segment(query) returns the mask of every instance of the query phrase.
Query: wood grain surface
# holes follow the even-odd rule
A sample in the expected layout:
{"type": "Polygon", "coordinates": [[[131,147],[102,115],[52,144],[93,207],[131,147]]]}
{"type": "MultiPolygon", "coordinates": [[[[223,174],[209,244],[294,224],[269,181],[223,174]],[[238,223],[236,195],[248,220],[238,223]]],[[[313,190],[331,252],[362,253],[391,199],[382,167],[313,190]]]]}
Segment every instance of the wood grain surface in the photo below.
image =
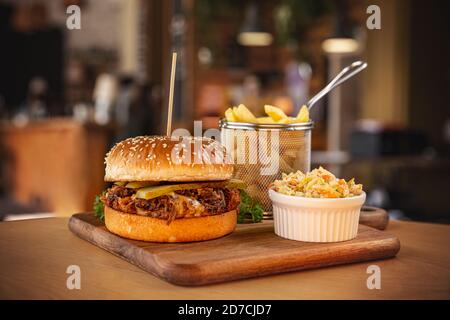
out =
{"type": "Polygon", "coordinates": [[[368,226],[381,230],[385,230],[387,228],[389,221],[389,216],[386,210],[380,208],[368,206],[363,206],[361,210],[360,215],[359,223],[368,226]]]}
{"type": "Polygon", "coordinates": [[[450,299],[450,251],[448,247],[450,240],[450,226],[446,225],[400,221],[390,221],[387,231],[401,239],[401,249],[395,258],[286,273],[210,285],[193,287],[177,286],[153,276],[132,264],[81,239],[67,229],[68,218],[51,218],[9,222],[0,222],[0,299],[399,299],[450,299]],[[66,271],[70,265],[78,265],[81,271],[81,290],[69,290],[65,284],[69,276],[66,271]],[[366,283],[369,276],[366,269],[371,265],[377,265],[381,271],[381,289],[368,290],[366,283]]]}
{"type": "Polygon", "coordinates": [[[394,257],[399,250],[400,246],[399,240],[393,235],[365,226],[360,225],[357,238],[350,241],[335,243],[308,243],[283,239],[274,234],[272,223],[262,224],[239,225],[234,233],[219,239],[209,241],[180,244],[154,243],[135,241],[122,238],[109,232],[99,220],[89,213],[73,215],[69,222],[69,229],[82,238],[110,252],[167,281],[179,285],[192,286],[208,284],[293,271],[324,267],[334,265],[394,257]]]}

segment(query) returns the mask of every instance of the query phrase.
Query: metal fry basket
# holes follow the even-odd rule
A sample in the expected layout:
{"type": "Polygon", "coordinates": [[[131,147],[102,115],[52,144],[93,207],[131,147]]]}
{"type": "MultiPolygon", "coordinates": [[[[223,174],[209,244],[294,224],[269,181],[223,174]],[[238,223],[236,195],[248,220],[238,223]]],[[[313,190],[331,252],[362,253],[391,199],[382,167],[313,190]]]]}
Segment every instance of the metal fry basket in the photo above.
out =
{"type": "Polygon", "coordinates": [[[268,195],[268,187],[275,180],[281,178],[281,174],[300,170],[305,172],[310,170],[311,145],[311,131],[314,123],[276,124],[260,124],[233,122],[221,120],[220,125],[222,143],[230,154],[235,166],[234,177],[247,182],[247,192],[251,197],[260,201],[266,212],[272,212],[272,205],[268,195]]]}

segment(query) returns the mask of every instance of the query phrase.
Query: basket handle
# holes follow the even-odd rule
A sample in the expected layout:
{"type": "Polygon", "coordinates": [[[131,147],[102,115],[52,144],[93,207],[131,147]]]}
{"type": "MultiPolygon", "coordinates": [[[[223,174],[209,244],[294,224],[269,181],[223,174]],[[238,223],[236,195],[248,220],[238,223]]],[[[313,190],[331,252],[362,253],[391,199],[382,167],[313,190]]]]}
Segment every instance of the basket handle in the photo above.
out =
{"type": "Polygon", "coordinates": [[[360,61],[355,61],[350,65],[346,67],[334,78],[318,93],[313,97],[306,103],[308,109],[311,109],[314,104],[324,96],[341,84],[363,70],[367,67],[367,63],[360,61]]]}

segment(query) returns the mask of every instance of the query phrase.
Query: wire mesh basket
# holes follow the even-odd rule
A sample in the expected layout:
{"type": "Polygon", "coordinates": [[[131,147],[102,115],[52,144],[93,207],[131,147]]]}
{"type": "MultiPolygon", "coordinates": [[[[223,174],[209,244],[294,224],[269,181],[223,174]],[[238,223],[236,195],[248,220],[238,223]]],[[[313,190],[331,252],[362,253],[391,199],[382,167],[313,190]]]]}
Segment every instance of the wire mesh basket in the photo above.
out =
{"type": "Polygon", "coordinates": [[[222,144],[226,147],[232,158],[235,166],[234,177],[247,183],[247,192],[253,198],[261,202],[266,212],[272,212],[272,205],[268,195],[268,187],[275,180],[280,178],[283,172],[287,173],[299,170],[305,172],[310,170],[311,142],[311,130],[313,126],[313,122],[289,124],[259,124],[232,122],[221,120],[220,124],[222,144]]]}

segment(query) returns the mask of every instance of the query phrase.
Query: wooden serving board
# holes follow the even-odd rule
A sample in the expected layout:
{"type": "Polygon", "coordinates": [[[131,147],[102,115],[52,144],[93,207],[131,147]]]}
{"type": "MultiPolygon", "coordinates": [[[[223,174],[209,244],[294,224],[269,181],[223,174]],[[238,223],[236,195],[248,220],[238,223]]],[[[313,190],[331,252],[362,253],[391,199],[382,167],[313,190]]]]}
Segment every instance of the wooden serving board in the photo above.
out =
{"type": "Polygon", "coordinates": [[[256,224],[238,225],[236,231],[229,235],[218,239],[203,242],[185,243],[153,243],[130,240],[122,238],[109,232],[101,222],[91,213],[74,214],[69,221],[69,227],[71,231],[80,237],[130,262],[154,275],[174,284],[188,286],[195,286],[286,272],[393,257],[397,254],[400,248],[399,240],[395,236],[360,224],[357,238],[349,241],[336,243],[308,243],[289,240],[281,238],[274,234],[273,222],[268,222],[256,224]]]}

